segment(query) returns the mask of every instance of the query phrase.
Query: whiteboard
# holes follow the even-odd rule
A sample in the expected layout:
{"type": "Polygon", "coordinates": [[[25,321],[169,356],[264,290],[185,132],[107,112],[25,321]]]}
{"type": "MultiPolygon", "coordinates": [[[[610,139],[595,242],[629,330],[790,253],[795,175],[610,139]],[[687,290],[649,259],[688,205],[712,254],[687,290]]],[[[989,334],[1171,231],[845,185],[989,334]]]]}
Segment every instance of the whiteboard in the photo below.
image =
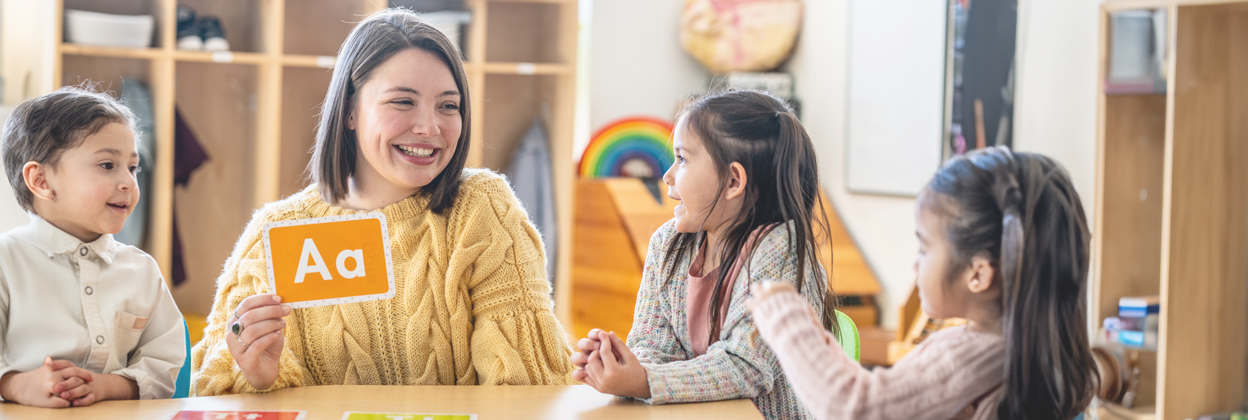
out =
{"type": "Polygon", "coordinates": [[[940,166],[943,133],[947,0],[851,0],[850,5],[847,123],[847,185],[852,192],[898,195],[916,195],[940,166]]]}

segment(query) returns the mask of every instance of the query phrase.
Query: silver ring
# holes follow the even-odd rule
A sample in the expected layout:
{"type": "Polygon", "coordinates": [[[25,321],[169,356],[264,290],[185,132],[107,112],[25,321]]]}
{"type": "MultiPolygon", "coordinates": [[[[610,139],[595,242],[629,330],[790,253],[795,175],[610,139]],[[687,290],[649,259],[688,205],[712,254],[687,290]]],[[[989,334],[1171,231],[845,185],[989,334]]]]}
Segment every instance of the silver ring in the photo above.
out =
{"type": "Polygon", "coordinates": [[[244,350],[245,349],[249,348],[249,343],[247,343],[242,340],[241,341],[241,336],[242,335],[238,336],[237,341],[244,346],[244,350]]]}

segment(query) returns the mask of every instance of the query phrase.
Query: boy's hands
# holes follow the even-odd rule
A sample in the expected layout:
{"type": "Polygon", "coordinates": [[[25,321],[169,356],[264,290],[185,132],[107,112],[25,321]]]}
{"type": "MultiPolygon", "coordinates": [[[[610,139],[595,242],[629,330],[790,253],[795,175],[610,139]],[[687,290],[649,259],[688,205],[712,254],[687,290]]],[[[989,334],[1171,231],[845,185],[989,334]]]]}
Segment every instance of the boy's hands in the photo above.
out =
{"type": "MultiPolygon", "coordinates": [[[[97,402],[107,400],[138,399],[138,386],[134,381],[118,375],[106,374],[95,374],[95,381],[87,381],[72,387],[59,389],[60,397],[70,402],[73,407],[87,406],[97,402]]],[[[63,384],[74,382],[79,377],[69,377],[63,384]]]]}
{"type": "Polygon", "coordinates": [[[15,402],[23,405],[52,408],[62,408],[71,406],[71,400],[60,397],[61,392],[71,389],[71,385],[78,386],[94,381],[94,375],[90,372],[75,366],[70,362],[61,360],[54,360],[48,357],[38,369],[20,373],[11,372],[0,378],[0,394],[5,400],[15,402]]]}

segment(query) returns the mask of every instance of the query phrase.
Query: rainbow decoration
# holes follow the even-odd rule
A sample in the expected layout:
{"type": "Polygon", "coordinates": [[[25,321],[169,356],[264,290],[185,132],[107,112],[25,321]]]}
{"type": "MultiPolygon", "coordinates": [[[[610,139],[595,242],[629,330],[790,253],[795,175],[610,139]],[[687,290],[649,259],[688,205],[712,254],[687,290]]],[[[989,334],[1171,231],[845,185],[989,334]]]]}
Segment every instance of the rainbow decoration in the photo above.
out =
{"type": "Polygon", "coordinates": [[[673,128],[672,124],[662,120],[646,117],[631,117],[614,121],[597,131],[592,138],[579,163],[578,174],[584,178],[609,177],[661,177],[673,163],[675,158],[669,143],[673,128]]]}

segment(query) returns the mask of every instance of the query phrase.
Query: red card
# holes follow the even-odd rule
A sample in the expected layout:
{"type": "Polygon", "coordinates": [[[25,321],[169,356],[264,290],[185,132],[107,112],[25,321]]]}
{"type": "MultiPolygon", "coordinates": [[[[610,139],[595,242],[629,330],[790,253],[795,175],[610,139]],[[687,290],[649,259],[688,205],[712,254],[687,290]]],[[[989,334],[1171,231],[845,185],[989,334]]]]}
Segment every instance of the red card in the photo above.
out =
{"type": "Polygon", "coordinates": [[[179,411],[171,420],[303,420],[306,415],[306,411],[179,411]]]}

